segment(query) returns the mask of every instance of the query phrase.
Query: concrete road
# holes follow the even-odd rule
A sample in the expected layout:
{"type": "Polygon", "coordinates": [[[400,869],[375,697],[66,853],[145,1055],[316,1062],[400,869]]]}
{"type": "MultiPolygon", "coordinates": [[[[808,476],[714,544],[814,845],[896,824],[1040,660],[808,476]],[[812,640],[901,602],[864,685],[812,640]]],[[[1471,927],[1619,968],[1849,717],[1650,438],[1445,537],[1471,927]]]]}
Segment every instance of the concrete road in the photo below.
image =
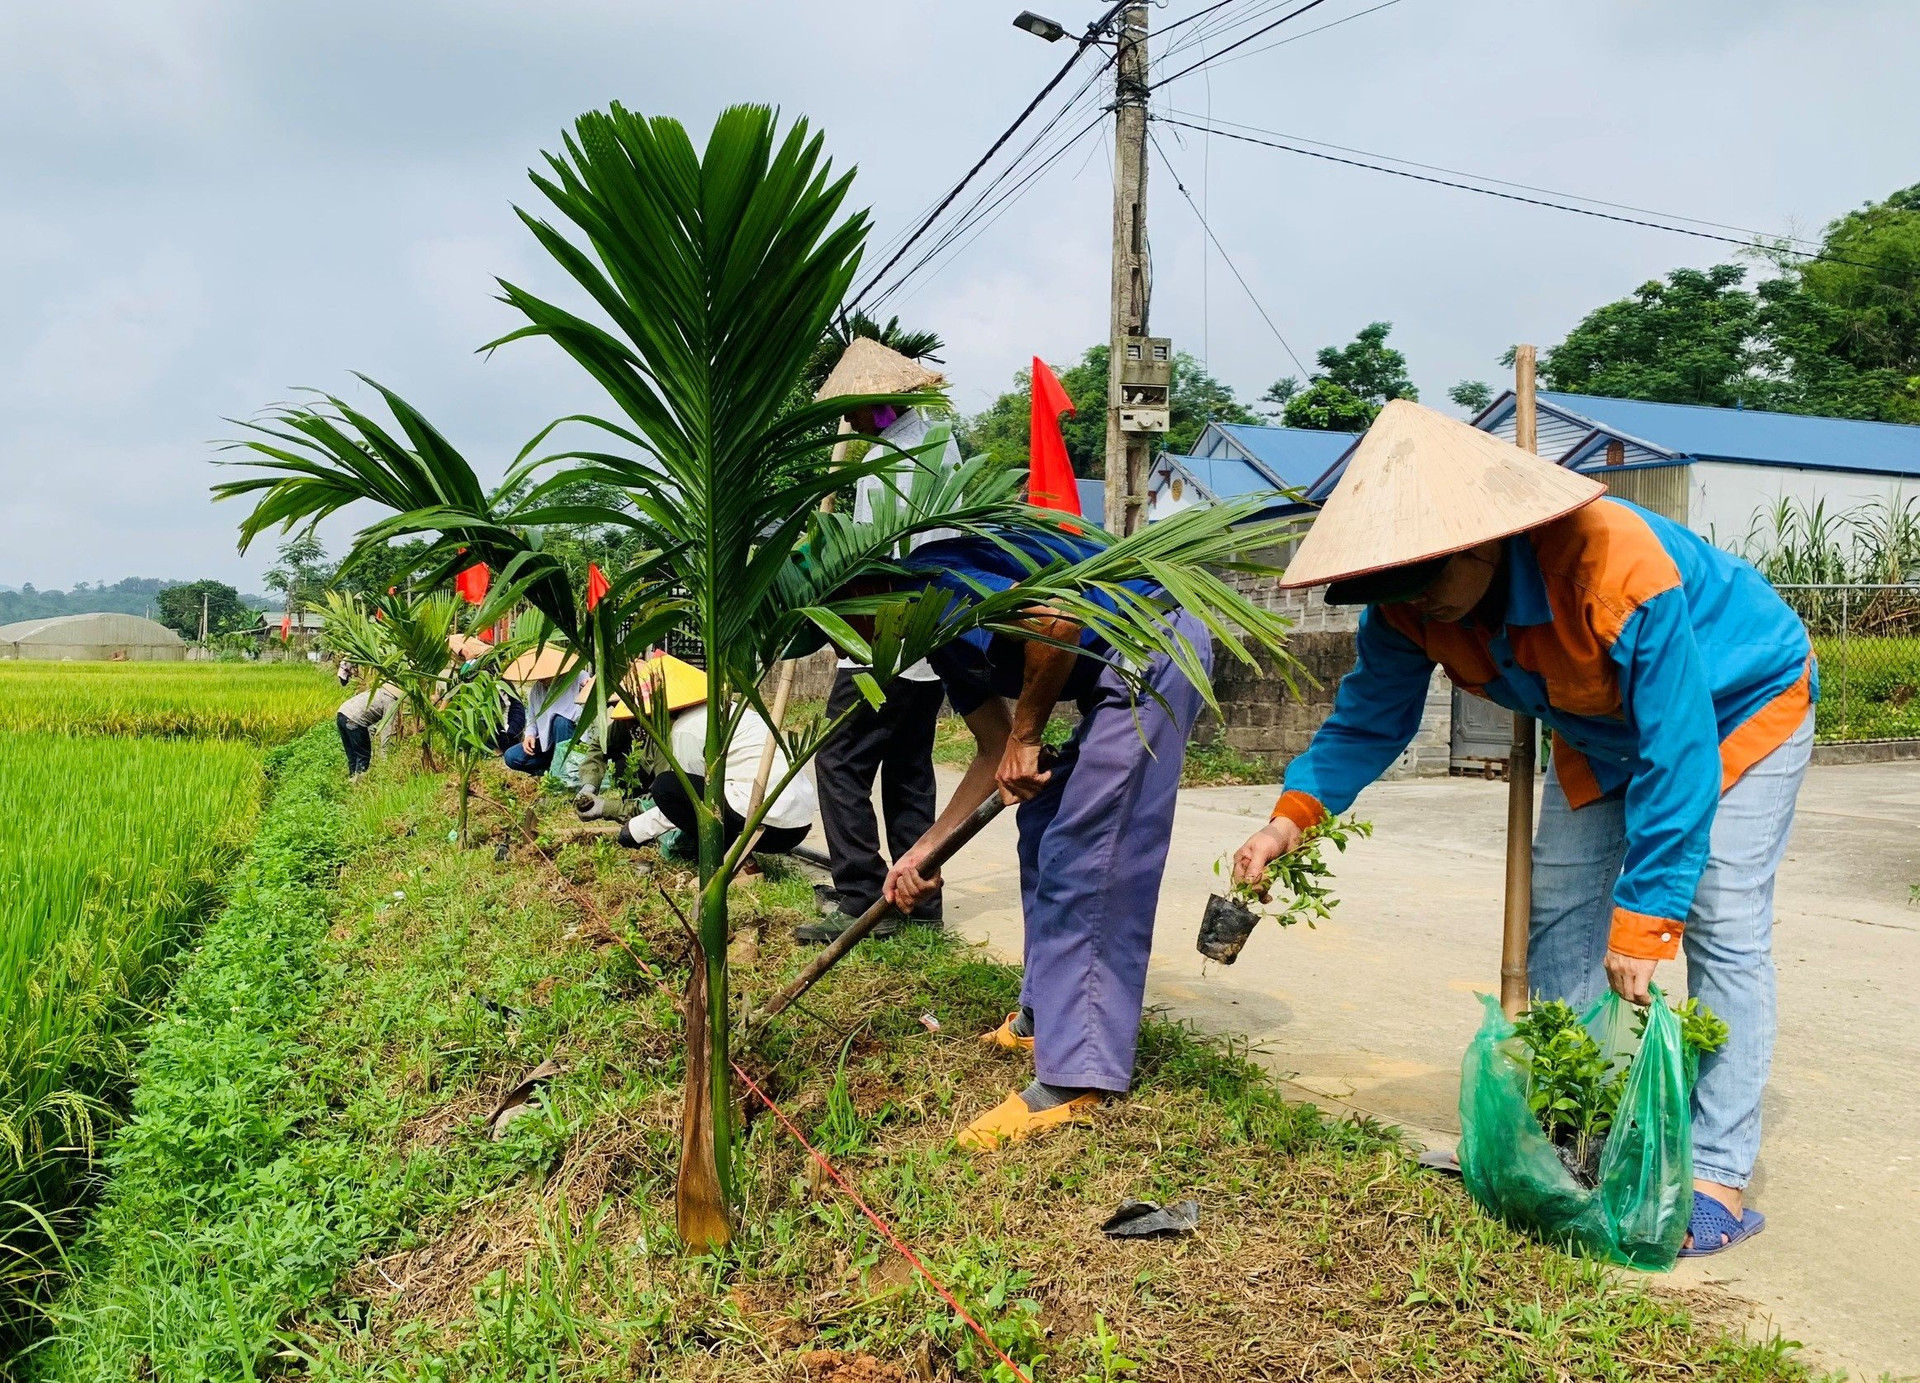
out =
{"type": "MultiPolygon", "coordinates": [[[[1779,879],[1777,938],[1781,1025],[1753,1203],[1770,1217],[1768,1231],[1732,1254],[1681,1265],[1671,1281],[1715,1285],[1753,1304],[1755,1318],[1806,1344],[1819,1362],[1867,1378],[1920,1373],[1920,918],[1908,885],[1920,882],[1920,764],[1814,768],[1804,791],[1792,847],[1779,879]]],[[[1162,899],[1147,1001],[1213,1031],[1250,1035],[1274,1070],[1321,1099],[1406,1124],[1430,1141],[1457,1133],[1458,1058],[1480,1021],[1475,992],[1497,992],[1506,786],[1457,778],[1375,786],[1356,807],[1378,830],[1337,862],[1337,918],[1315,930],[1261,927],[1234,968],[1205,964],[1192,948],[1205,897],[1218,885],[1213,863],[1268,815],[1272,788],[1202,789],[1183,792],[1162,899]]],[[[1002,819],[949,868],[948,916],[965,935],[1017,960],[1021,931],[1011,820],[1002,819]]],[[[1678,962],[1659,977],[1670,990],[1682,989],[1678,962]]]]}

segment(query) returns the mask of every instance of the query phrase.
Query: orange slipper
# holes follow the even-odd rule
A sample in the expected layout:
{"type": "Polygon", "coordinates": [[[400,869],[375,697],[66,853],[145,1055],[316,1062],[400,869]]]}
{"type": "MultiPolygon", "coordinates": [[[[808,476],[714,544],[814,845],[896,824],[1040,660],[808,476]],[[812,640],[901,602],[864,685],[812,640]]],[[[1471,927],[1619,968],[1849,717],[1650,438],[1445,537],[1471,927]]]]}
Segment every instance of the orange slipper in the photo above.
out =
{"type": "Polygon", "coordinates": [[[1090,1091],[1077,1096],[1061,1105],[1036,1112],[1030,1109],[1019,1092],[1012,1093],[999,1105],[974,1120],[957,1137],[957,1146],[974,1151],[991,1152],[1011,1143],[1042,1135],[1070,1123],[1085,1122],[1103,1098],[1099,1092],[1090,1091]]]}
{"type": "Polygon", "coordinates": [[[1036,1040],[1031,1036],[1019,1036],[1012,1027],[1018,1015],[1016,1011],[1009,1014],[999,1027],[983,1035],[980,1039],[982,1043],[1009,1051],[1032,1053],[1036,1040]]]}

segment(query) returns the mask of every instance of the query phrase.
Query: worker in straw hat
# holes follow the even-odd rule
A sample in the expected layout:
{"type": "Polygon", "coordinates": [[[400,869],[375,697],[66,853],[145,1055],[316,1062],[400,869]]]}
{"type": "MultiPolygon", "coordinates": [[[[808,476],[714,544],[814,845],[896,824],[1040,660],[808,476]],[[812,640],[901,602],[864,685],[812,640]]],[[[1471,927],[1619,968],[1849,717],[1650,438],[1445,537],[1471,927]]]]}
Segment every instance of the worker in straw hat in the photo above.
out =
{"type": "Polygon", "coordinates": [[[1324,586],[1329,604],[1362,605],[1356,667],[1341,681],[1332,713],[1305,752],[1290,763],[1272,820],[1237,851],[1235,878],[1252,881],[1326,815],[1341,812],[1398,757],[1417,730],[1434,665],[1465,690],[1541,720],[1555,735],[1534,854],[1529,976],[1534,993],[1586,1006],[1607,986],[1643,1005],[1658,964],[1686,949],[1690,991],[1730,1024],[1729,1044],[1703,1061],[1693,1098],[1696,1191],[1688,1254],[1714,1253],[1756,1233],[1765,1220],[1742,1203],[1761,1140],[1761,1104],[1776,1028],[1771,939],[1774,883],[1810,754],[1817,674],[1802,624],[1753,568],[1666,519],[1608,497],[1599,483],[1411,402],[1393,401],[1374,422],[1286,571],[1284,587],[1324,586]]]}
{"type": "MultiPolygon", "coordinates": [[[[842,655],[829,692],[825,717],[835,728],[820,747],[814,766],[833,885],[820,896],[821,913],[796,927],[796,938],[805,943],[830,943],[880,899],[890,862],[881,852],[882,826],[891,858],[899,859],[933,827],[938,800],[932,752],[944,693],[938,676],[924,659],[900,671],[879,708],[868,704],[855,679],[870,670],[842,655]],[[876,779],[880,780],[881,821],[876,819],[873,802],[876,779]]],[[[929,407],[894,408],[865,406],[848,413],[849,433],[874,439],[900,457],[891,474],[867,473],[856,485],[853,513],[856,521],[871,522],[876,501],[891,487],[905,489],[914,464],[955,468],[962,462],[951,421],[929,407]]],[[[869,337],[854,337],[815,397],[822,399],[937,389],[945,380],[938,373],[869,337]]],[[[944,909],[938,888],[914,908],[908,920],[938,926],[944,909]]],[[[901,924],[890,919],[875,929],[875,936],[892,935],[901,924]]],[[[921,534],[915,547],[941,535],[921,534]]]]}
{"type": "MultiPolygon", "coordinates": [[[[696,804],[705,791],[708,684],[705,672],[661,651],[635,667],[633,680],[643,701],[661,697],[669,717],[665,743],[652,746],[673,760],[652,777],[645,802],[622,826],[618,842],[633,849],[657,843],[662,853],[685,858],[694,853],[698,827],[696,804]]],[[[722,794],[722,848],[730,848],[744,830],[763,751],[772,731],[758,711],[748,707],[737,723],[725,755],[722,794]]],[[[810,832],[815,802],[813,786],[803,773],[785,784],[766,811],[756,853],[785,854],[801,843],[810,832]]],[[[770,781],[778,784],[787,775],[788,761],[776,742],[770,781]]],[[[616,719],[635,720],[634,711],[625,705],[623,700],[611,713],[616,719]]],[[[607,816],[604,807],[593,815],[607,816]]]]}

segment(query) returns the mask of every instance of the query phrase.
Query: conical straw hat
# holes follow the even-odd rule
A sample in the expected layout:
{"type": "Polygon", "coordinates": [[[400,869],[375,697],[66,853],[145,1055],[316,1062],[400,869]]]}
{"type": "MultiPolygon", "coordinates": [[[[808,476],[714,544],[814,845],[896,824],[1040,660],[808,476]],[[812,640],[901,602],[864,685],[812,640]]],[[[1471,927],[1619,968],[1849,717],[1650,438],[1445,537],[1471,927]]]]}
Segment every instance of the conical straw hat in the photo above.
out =
{"type": "MultiPolygon", "coordinates": [[[[708,690],[706,675],[702,670],[668,654],[661,654],[635,664],[631,671],[629,682],[643,696],[651,696],[653,688],[658,687],[664,690],[668,712],[677,712],[707,700],[708,690]]],[[[613,714],[617,718],[633,718],[633,713],[623,702],[621,708],[613,714]]]]}
{"type": "Polygon", "coordinates": [[[1606,492],[1600,482],[1544,460],[1496,437],[1413,402],[1398,400],[1387,403],[1353,452],[1343,474],[1290,562],[1280,585],[1290,588],[1320,585],[1449,554],[1541,525],[1577,510],[1606,492]]]}
{"type": "Polygon", "coordinates": [[[945,383],[944,375],[929,369],[868,337],[855,337],[815,396],[818,401],[851,395],[903,393],[935,388],[945,383]]]}
{"type": "Polygon", "coordinates": [[[550,680],[560,674],[570,664],[576,668],[584,667],[584,662],[568,649],[558,644],[548,644],[535,650],[531,650],[517,658],[502,671],[503,680],[514,683],[524,683],[550,680]]]}

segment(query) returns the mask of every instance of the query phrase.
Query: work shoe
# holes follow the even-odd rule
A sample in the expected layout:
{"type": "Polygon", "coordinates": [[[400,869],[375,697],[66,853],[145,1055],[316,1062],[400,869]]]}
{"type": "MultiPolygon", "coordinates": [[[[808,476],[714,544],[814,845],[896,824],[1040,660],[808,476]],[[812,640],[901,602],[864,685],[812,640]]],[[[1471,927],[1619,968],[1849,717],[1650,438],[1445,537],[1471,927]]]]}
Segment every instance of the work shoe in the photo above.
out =
{"type": "MultiPolygon", "coordinates": [[[[824,915],[812,922],[798,925],[795,929],[795,940],[803,944],[829,944],[835,941],[858,920],[856,916],[837,911],[824,915]]],[[[867,934],[870,939],[883,939],[897,935],[904,923],[896,914],[883,919],[867,934]]]]}
{"type": "Polygon", "coordinates": [[[995,1029],[983,1034],[979,1040],[984,1044],[1008,1051],[1030,1053],[1034,1052],[1035,1042],[1033,1035],[1022,1036],[1014,1030],[1014,1025],[1021,1014],[1016,1010],[1009,1013],[1003,1023],[995,1029]]]}
{"type": "Polygon", "coordinates": [[[1000,1104],[974,1120],[956,1137],[957,1146],[971,1151],[992,1152],[1012,1143],[1043,1135],[1070,1123],[1087,1122],[1103,1097],[1099,1091],[1090,1091],[1076,1096],[1060,1105],[1039,1111],[1032,1110],[1019,1092],[1012,1093],[1000,1104]]]}

